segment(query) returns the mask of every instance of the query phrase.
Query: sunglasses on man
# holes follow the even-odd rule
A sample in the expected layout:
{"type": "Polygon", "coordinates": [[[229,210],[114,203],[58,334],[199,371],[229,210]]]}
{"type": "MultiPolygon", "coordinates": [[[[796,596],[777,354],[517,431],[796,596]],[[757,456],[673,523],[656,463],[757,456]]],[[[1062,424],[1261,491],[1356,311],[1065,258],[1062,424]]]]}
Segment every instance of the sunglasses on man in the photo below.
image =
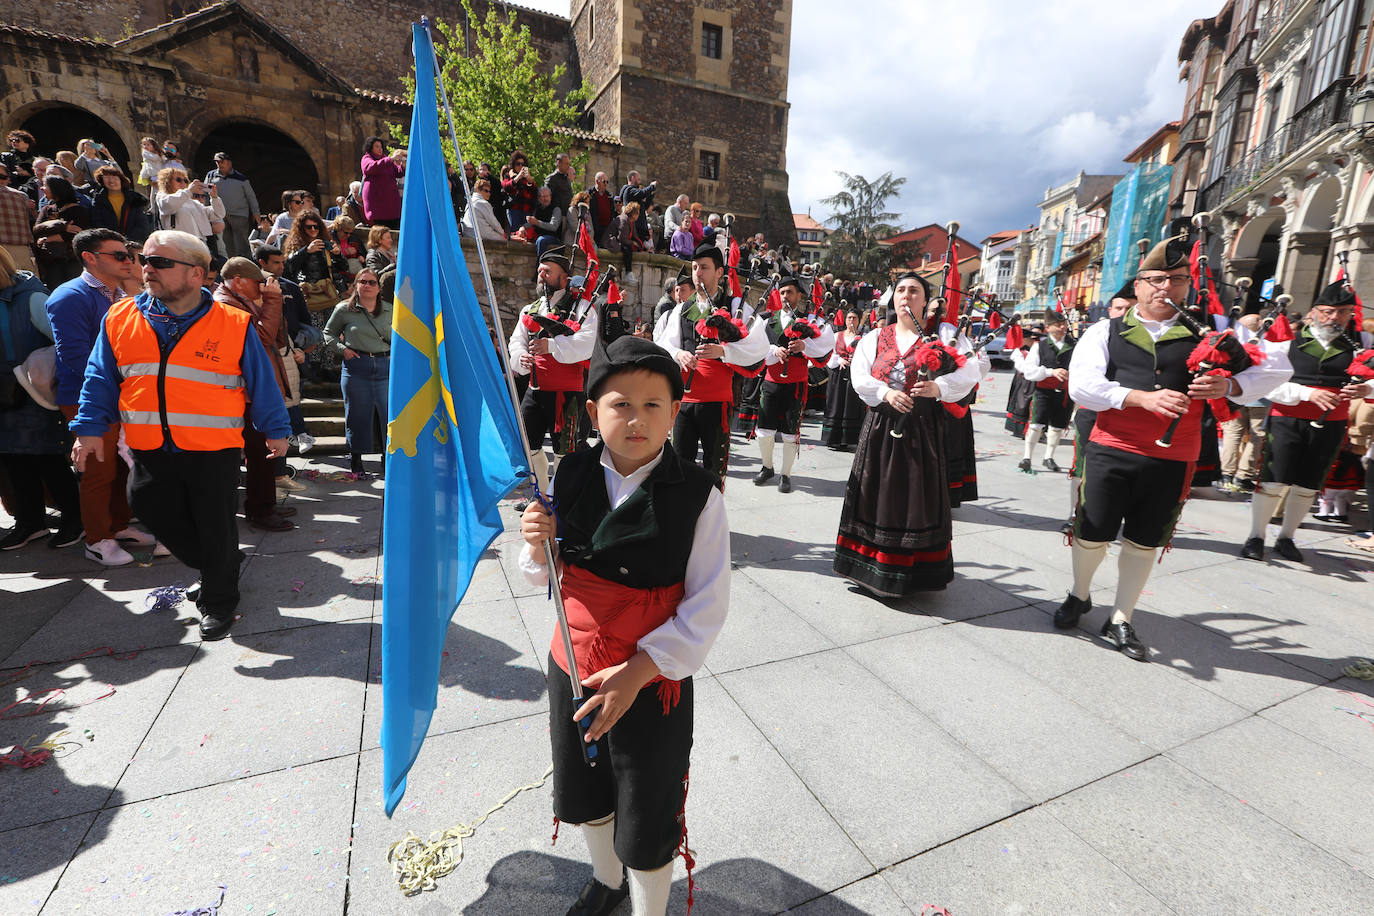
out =
{"type": "Polygon", "coordinates": [[[93,252],[98,256],[108,257],[118,262],[123,263],[128,262],[134,259],[134,255],[130,254],[127,250],[119,250],[115,251],[101,251],[93,252]]]}
{"type": "Polygon", "coordinates": [[[197,267],[201,265],[191,263],[162,256],[153,255],[149,257],[140,253],[137,257],[139,264],[143,266],[150,266],[157,270],[166,270],[176,265],[191,267],[197,267]]]}

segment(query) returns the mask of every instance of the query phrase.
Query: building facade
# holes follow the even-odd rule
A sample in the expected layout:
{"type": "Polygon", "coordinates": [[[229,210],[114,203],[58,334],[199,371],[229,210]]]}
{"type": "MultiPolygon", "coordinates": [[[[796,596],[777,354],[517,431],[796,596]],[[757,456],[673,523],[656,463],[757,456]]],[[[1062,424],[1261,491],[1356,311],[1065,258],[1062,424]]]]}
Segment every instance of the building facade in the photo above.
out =
{"type": "MultiPolygon", "coordinates": [[[[457,0],[382,0],[367,4],[304,4],[273,0],[228,0],[199,9],[195,0],[86,0],[1,12],[0,53],[0,128],[28,127],[46,147],[79,125],[90,135],[112,138],[111,149],[136,168],[139,135],[176,139],[195,171],[235,137],[248,152],[234,158],[251,176],[279,161],[297,176],[293,185],[316,188],[321,200],[331,202],[356,175],[363,137],[410,118],[400,97],[403,77],[411,71],[410,24],[425,15],[462,23],[465,14],[457,0]]],[[[563,131],[573,149],[589,154],[584,179],[603,169],[617,188],[635,168],[669,194],[686,193],[710,210],[735,213],[740,232],[763,231],[772,245],[795,244],[786,168],[791,0],[701,0],[673,5],[644,0],[572,0],[570,19],[492,0],[474,0],[474,12],[511,11],[529,32],[546,71],[563,64],[562,90],[590,81],[593,94],[579,123],[563,131]]]]}
{"type": "Polygon", "coordinates": [[[1039,311],[1055,308],[1056,302],[1062,301],[1064,290],[1062,265],[1066,256],[1076,262],[1078,248],[1095,234],[1102,231],[1106,214],[1093,206],[1115,186],[1121,175],[1091,175],[1081,172],[1063,185],[1048,188],[1039,205],[1040,217],[1039,225],[1030,232],[1026,274],[1022,300],[1017,306],[1017,311],[1039,311]]]}
{"type": "Polygon", "coordinates": [[[831,231],[808,214],[793,213],[793,222],[798,242],[797,259],[800,264],[816,265],[823,263],[829,250],[828,239],[831,231]]]}
{"type": "Polygon", "coordinates": [[[1203,211],[1212,213],[1213,263],[1222,263],[1228,282],[1246,275],[1254,281],[1249,308],[1257,308],[1263,281],[1270,279],[1294,297],[1294,308],[1304,311],[1337,271],[1340,253],[1347,253],[1356,287],[1374,282],[1374,142],[1374,111],[1369,92],[1371,4],[1360,0],[1232,0],[1213,18],[1191,23],[1180,46],[1181,77],[1188,85],[1182,140],[1171,198],[1171,214],[1182,219],[1203,211]]]}
{"type": "Polygon", "coordinates": [[[1031,239],[1035,226],[1024,230],[1009,230],[993,234],[982,241],[979,273],[975,280],[985,293],[995,295],[999,302],[1017,303],[1024,297],[1025,280],[1031,247],[1031,239]]]}

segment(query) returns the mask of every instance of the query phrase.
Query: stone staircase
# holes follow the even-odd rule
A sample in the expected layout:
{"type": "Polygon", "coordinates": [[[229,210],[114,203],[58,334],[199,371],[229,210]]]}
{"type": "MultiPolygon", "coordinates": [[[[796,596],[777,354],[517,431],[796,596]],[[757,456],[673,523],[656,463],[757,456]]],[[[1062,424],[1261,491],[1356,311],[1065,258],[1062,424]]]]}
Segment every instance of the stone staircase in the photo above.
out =
{"type": "Polygon", "coordinates": [[[302,386],[303,399],[300,405],[305,418],[308,431],[315,437],[316,443],[309,455],[344,455],[348,453],[345,440],[344,403],[339,382],[305,382],[302,386]]]}

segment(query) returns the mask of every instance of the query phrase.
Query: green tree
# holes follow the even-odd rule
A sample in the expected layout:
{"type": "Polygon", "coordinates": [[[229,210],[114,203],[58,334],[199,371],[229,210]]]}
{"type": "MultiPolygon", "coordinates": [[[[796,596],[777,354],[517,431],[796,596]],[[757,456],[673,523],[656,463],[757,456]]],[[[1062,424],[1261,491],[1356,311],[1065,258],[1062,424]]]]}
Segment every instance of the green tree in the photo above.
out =
{"type": "Polygon", "coordinates": [[[906,178],[894,178],[889,170],[871,182],[863,176],[837,171],[843,183],[843,190],[820,201],[834,211],[825,221],[836,228],[829,240],[829,252],[826,259],[826,269],[841,278],[865,281],[879,287],[887,285],[893,271],[907,265],[919,256],[923,245],[917,241],[882,245],[884,240],[902,231],[894,222],[899,215],[886,209],[889,201],[906,182],[906,178]]]}
{"type": "MultiPolygon", "coordinates": [[[[541,57],[532,43],[528,26],[517,25],[515,10],[500,16],[494,3],[482,19],[476,15],[469,0],[461,0],[469,26],[470,46],[465,38],[463,25],[437,20],[435,44],[440,63],[440,76],[454,114],[454,128],[466,159],[504,165],[514,149],[523,150],[536,183],[553,170],[556,153],[567,151],[567,140],[551,132],[552,127],[571,127],[580,112],[580,105],[591,96],[591,85],[586,82],[560,99],[557,87],[567,68],[561,63],[547,74],[540,72],[541,57]]],[[[447,160],[456,163],[445,115],[440,107],[440,132],[447,160]]],[[[405,144],[407,125],[390,125],[391,136],[405,144]]],[[[414,103],[413,73],[403,78],[408,101],[414,103]]]]}

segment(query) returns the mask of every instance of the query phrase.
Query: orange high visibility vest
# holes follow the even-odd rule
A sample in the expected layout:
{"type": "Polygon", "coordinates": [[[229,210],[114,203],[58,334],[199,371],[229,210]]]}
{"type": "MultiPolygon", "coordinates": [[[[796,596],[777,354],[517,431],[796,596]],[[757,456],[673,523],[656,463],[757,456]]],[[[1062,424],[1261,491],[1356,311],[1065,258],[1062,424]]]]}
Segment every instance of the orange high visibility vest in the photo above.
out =
{"type": "Polygon", "coordinates": [[[105,318],[105,330],[123,380],[120,388],[119,411],[127,443],[132,450],[159,450],[168,434],[179,449],[190,451],[209,451],[243,447],[243,429],[246,399],[241,360],[250,316],[245,312],[215,303],[163,352],[155,331],[132,297],[113,304],[105,318]]]}

